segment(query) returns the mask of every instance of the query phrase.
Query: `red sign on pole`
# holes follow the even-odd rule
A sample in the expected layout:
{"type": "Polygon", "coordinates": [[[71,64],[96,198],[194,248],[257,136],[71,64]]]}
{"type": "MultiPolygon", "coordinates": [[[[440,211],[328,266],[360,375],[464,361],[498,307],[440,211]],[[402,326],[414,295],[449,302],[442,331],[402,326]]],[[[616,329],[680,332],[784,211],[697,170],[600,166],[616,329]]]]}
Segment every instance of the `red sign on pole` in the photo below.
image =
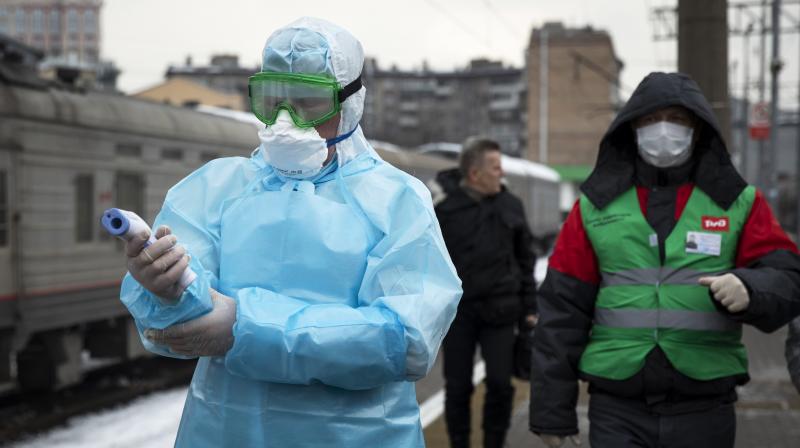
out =
{"type": "Polygon", "coordinates": [[[769,140],[770,128],[769,105],[765,102],[754,103],[750,111],[749,124],[749,135],[752,140],[769,140]]]}

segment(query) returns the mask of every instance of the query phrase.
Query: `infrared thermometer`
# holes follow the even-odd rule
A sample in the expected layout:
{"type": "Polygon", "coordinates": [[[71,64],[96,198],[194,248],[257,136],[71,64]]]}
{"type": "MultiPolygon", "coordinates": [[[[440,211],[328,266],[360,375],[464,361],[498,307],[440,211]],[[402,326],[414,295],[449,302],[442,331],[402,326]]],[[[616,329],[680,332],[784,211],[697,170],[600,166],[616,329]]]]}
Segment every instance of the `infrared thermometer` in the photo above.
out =
{"type": "MultiPolygon", "coordinates": [[[[148,232],[149,236],[148,241],[144,244],[143,249],[157,241],[154,233],[146,222],[134,212],[114,208],[110,208],[104,212],[101,220],[102,226],[106,229],[108,233],[125,241],[129,241],[136,235],[144,231],[148,232]]],[[[188,287],[196,278],[196,274],[191,268],[187,267],[184,271],[178,282],[184,288],[188,287]]]]}

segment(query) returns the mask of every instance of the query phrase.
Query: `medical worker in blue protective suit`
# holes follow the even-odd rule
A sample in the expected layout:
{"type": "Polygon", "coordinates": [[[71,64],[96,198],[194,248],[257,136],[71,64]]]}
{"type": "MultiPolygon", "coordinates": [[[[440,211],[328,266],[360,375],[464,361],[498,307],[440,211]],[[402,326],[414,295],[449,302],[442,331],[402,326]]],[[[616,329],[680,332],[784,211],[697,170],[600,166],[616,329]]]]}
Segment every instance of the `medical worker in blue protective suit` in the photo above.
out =
{"type": "Polygon", "coordinates": [[[122,299],[134,317],[148,349],[166,355],[200,358],[189,390],[176,442],[179,447],[415,447],[424,445],[414,384],[429,371],[457,308],[461,285],[444,245],[429,194],[421,182],[382,161],[366,141],[358,124],[363,109],[365,89],[359,85],[364,53],[358,41],[346,31],[323,20],[303,18],[275,32],[265,43],[262,71],[249,79],[254,113],[268,126],[259,134],[263,142],[250,158],[233,157],[212,161],[171,188],[156,220],[158,241],[142,250],[143,239],[127,244],[129,274],[122,285],[122,299]],[[199,276],[183,291],[174,283],[188,264],[199,276]]]}

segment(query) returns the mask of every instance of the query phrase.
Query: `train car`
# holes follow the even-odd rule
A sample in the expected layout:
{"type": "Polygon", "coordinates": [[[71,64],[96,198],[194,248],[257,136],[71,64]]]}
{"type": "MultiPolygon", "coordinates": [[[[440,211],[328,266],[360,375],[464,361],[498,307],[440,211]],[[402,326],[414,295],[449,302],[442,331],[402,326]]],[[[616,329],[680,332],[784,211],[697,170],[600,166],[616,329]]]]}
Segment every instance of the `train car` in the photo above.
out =
{"type": "Polygon", "coordinates": [[[247,155],[259,142],[251,125],[183,108],[173,107],[113,94],[93,92],[36,78],[29,49],[4,39],[0,44],[0,383],[16,381],[24,389],[52,388],[75,383],[81,378],[81,354],[87,350],[93,357],[130,358],[141,354],[142,348],[124,307],[118,299],[119,283],[125,271],[122,243],[107,236],[98,224],[102,210],[114,206],[135,211],[152,223],[168,188],[206,161],[222,156],[247,155]]]}
{"type": "MultiPolygon", "coordinates": [[[[122,243],[107,236],[98,223],[102,211],[112,206],[135,211],[151,223],[160,208],[168,188],[210,159],[228,156],[246,156],[258,145],[257,126],[251,115],[215,110],[200,111],[148,102],[116,94],[80,89],[73,85],[39,79],[35,73],[37,51],[0,36],[0,390],[17,385],[26,390],[59,388],[80,381],[87,353],[91,358],[130,359],[145,354],[132,321],[117,296],[125,269],[122,243]]],[[[527,202],[538,235],[555,235],[557,224],[534,221],[541,212],[557,217],[557,184],[555,202],[540,197],[550,192],[553,177],[520,162],[516,168],[507,165],[510,187],[527,202]]],[[[379,144],[377,150],[384,159],[428,183],[439,170],[455,166],[454,160],[399,150],[387,144],[379,144]]]]}

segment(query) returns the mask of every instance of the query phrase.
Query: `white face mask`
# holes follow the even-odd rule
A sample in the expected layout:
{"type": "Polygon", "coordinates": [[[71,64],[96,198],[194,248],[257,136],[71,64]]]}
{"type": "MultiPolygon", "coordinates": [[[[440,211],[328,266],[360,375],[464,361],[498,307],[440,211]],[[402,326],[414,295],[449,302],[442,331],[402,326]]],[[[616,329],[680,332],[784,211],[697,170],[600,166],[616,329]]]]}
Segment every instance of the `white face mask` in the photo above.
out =
{"type": "Polygon", "coordinates": [[[287,110],[280,110],[275,123],[258,133],[261,143],[261,151],[266,162],[272,166],[283,176],[298,179],[304,179],[314,176],[320,172],[328,155],[328,149],[326,141],[318,133],[315,128],[297,128],[287,110]]]}
{"type": "Polygon", "coordinates": [[[693,128],[664,121],[656,123],[636,129],[639,156],[646,162],[656,167],[663,168],[677,166],[687,161],[691,156],[691,146],[693,134],[693,128]]]}

